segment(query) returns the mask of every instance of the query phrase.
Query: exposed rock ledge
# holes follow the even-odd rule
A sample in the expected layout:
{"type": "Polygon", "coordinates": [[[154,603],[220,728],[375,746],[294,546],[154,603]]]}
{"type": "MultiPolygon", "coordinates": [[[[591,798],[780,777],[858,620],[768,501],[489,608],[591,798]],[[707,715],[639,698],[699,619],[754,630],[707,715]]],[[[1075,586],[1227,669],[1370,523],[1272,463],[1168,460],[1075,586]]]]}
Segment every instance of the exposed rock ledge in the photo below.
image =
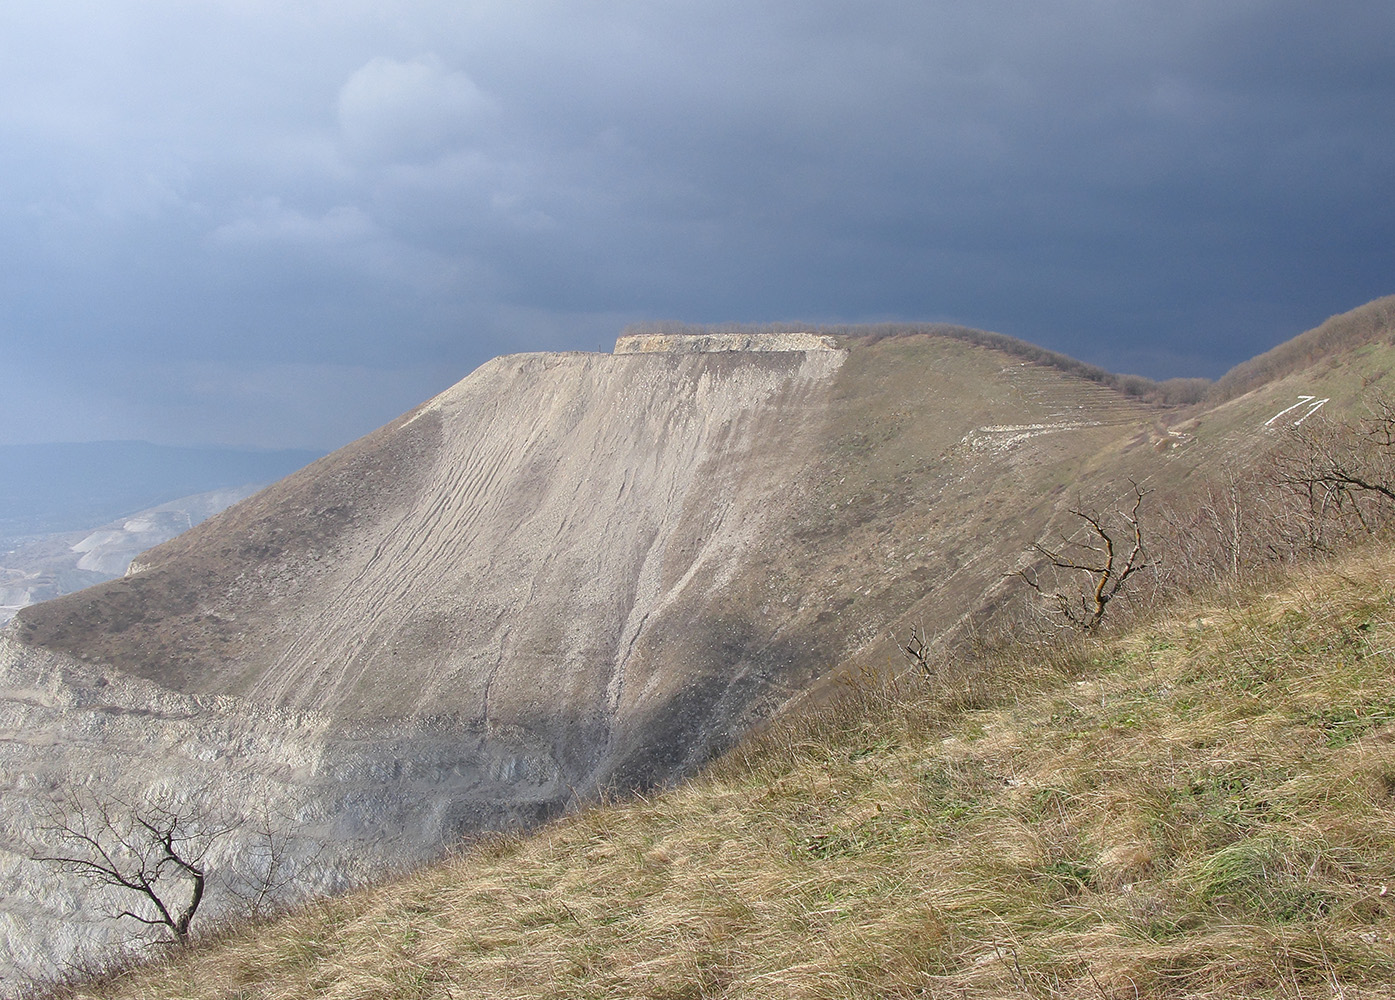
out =
{"type": "Polygon", "coordinates": [[[666,353],[775,352],[795,352],[839,350],[836,339],[831,336],[802,332],[789,333],[719,334],[647,334],[622,336],[617,339],[613,354],[666,353]]]}

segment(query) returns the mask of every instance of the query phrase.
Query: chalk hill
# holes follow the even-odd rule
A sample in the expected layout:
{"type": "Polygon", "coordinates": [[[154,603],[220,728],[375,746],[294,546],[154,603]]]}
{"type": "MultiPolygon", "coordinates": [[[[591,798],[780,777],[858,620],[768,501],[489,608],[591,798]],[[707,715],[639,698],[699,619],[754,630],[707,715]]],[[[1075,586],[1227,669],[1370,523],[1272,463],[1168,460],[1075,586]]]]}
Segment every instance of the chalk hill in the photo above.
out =
{"type": "MultiPolygon", "coordinates": [[[[1139,481],[1166,501],[1195,488],[1224,463],[1259,459],[1276,438],[1274,418],[1306,397],[1294,420],[1322,399],[1335,413],[1395,366],[1389,299],[1332,321],[1361,332],[1310,363],[1288,364],[1214,404],[1170,410],[1028,346],[970,332],[625,337],[614,354],[519,355],[496,359],[416,410],[142,556],[128,577],[22,611],[0,639],[0,726],[12,734],[4,809],[79,772],[136,790],[161,782],[194,795],[270,798],[321,841],[372,866],[428,855],[462,832],[546,816],[601,787],[646,785],[682,776],[786,704],[815,692],[835,668],[886,667],[912,623],[937,637],[1022,595],[1009,581],[1034,542],[1073,525],[1065,510],[1082,499],[1106,504],[1139,481]],[[70,734],[61,741],[34,736],[38,726],[70,734]]],[[[77,949],[73,931],[28,914],[46,948],[77,949]]],[[[32,879],[21,860],[0,855],[0,878],[32,879]]]]}

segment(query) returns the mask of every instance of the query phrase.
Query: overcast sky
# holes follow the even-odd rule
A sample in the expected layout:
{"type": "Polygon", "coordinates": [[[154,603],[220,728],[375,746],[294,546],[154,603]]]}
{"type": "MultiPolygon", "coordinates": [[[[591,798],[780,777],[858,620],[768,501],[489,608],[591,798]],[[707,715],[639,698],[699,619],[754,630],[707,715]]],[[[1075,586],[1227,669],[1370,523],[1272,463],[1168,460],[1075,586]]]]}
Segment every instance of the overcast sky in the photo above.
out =
{"type": "Polygon", "coordinates": [[[607,347],[632,320],[740,321],[947,320],[1010,334],[1120,371],[1209,375],[1395,287],[1395,6],[1387,0],[1062,0],[844,0],[3,0],[0,24],[0,443],[135,438],[167,443],[332,448],[392,418],[501,352],[607,347]]]}

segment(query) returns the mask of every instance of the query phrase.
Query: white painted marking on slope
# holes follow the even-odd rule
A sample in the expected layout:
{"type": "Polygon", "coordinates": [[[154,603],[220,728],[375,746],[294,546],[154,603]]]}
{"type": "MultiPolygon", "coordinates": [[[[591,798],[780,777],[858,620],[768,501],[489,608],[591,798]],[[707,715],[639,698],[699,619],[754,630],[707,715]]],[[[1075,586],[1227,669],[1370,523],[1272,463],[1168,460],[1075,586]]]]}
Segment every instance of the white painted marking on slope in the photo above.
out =
{"type": "Polygon", "coordinates": [[[1300,426],[1305,420],[1319,409],[1325,404],[1330,401],[1330,397],[1318,400],[1310,406],[1309,410],[1300,418],[1294,422],[1294,426],[1300,426]]]}
{"type": "Polygon", "coordinates": [[[1330,400],[1330,396],[1320,399],[1313,395],[1300,395],[1298,402],[1282,410],[1265,422],[1263,426],[1268,427],[1287,414],[1306,405],[1308,409],[1301,417],[1293,422],[1293,426],[1298,426],[1330,400]]]}
{"type": "Polygon", "coordinates": [[[962,437],[959,443],[977,451],[990,450],[1001,452],[1030,438],[1046,434],[1078,429],[1101,426],[1100,420],[1010,425],[988,425],[974,428],[962,437]]]}

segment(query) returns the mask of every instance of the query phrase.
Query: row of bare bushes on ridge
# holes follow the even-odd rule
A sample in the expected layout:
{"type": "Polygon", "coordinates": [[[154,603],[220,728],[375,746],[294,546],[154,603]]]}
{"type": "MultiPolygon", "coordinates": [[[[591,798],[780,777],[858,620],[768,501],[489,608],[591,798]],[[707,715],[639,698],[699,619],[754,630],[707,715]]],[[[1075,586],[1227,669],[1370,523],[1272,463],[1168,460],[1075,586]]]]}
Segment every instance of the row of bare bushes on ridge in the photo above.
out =
{"type": "Polygon", "coordinates": [[[1290,563],[1333,553],[1388,531],[1395,516],[1395,400],[1372,388],[1366,392],[1362,415],[1354,420],[1314,419],[1290,430],[1286,439],[1262,466],[1231,466],[1185,506],[1177,505],[1160,510],[1158,584],[1168,590],[1193,590],[1240,578],[1266,565],[1290,563]]]}
{"type": "Polygon", "coordinates": [[[945,337],[993,349],[1035,364],[1050,367],[1111,388],[1131,398],[1170,407],[1220,403],[1346,351],[1379,342],[1395,346],[1395,296],[1388,296],[1331,318],[1314,328],[1234,367],[1218,380],[1190,377],[1155,380],[1139,375],[1119,374],[1010,336],[949,323],[814,324],[785,322],[762,324],[691,324],[678,321],[658,321],[632,324],[622,334],[767,334],[807,332],[838,336],[869,345],[885,339],[927,335],[945,337]]]}
{"type": "Polygon", "coordinates": [[[1291,373],[1307,369],[1342,352],[1381,342],[1395,347],[1395,296],[1387,296],[1345,313],[1334,316],[1318,326],[1236,366],[1217,381],[1208,401],[1217,403],[1234,398],[1291,373]]]}

